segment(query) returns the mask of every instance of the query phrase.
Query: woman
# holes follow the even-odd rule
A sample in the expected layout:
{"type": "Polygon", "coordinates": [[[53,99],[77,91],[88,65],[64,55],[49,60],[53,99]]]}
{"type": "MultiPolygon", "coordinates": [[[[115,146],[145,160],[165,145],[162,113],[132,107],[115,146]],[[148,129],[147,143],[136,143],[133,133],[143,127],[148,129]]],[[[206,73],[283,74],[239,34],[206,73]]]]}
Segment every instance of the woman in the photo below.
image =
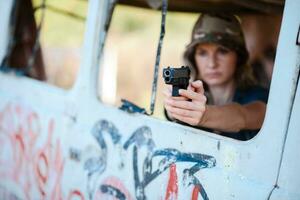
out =
{"type": "Polygon", "coordinates": [[[251,68],[246,64],[248,57],[243,34],[238,20],[235,16],[226,14],[202,14],[196,23],[193,30],[191,43],[187,46],[184,56],[194,75],[193,80],[187,90],[180,90],[181,97],[172,97],[170,89],[165,92],[165,106],[167,117],[173,120],[178,120],[184,123],[201,128],[205,128],[219,134],[237,139],[244,140],[252,138],[258,131],[261,127],[264,119],[268,92],[260,87],[256,86],[251,72],[251,68]]]}

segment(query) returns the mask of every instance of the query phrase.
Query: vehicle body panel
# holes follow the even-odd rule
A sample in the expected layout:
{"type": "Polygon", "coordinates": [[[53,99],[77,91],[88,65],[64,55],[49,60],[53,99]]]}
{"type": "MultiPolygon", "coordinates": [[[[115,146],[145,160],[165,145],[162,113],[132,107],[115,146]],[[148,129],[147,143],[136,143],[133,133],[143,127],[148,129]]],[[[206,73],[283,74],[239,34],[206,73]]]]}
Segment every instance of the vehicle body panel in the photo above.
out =
{"type": "Polygon", "coordinates": [[[300,176],[294,174],[298,171],[300,165],[299,161],[295,160],[295,158],[299,158],[300,152],[297,150],[299,145],[300,139],[300,133],[299,135],[300,128],[299,119],[300,111],[300,107],[298,102],[300,101],[299,78],[298,79],[298,85],[292,113],[288,130],[288,133],[283,154],[282,162],[278,179],[278,184],[277,182],[278,187],[276,187],[270,199],[273,200],[287,199],[294,200],[299,199],[299,195],[300,176]]]}
{"type": "MultiPolygon", "coordinates": [[[[295,43],[299,22],[299,2],[291,0],[286,2],[268,105],[264,124],[259,134],[251,140],[243,142],[173,123],[161,121],[144,115],[126,113],[114,107],[102,104],[97,97],[97,76],[106,34],[106,23],[109,17],[110,0],[90,0],[87,22],[83,57],[77,82],[71,90],[66,91],[35,80],[10,74],[0,73],[0,197],[23,199],[108,199],[113,196],[117,199],[260,199],[267,199],[276,184],[280,166],[283,173],[279,178],[278,184],[282,184],[286,196],[295,194],[292,200],[300,196],[294,187],[289,190],[289,184],[283,181],[299,175],[297,170],[290,173],[287,168],[299,166],[299,161],[293,159],[294,166],[281,165],[283,148],[288,144],[291,148],[296,146],[289,134],[293,137],[300,128],[295,122],[296,118],[291,112],[295,108],[296,117],[299,115],[299,107],[294,100],[299,72],[299,47],[295,43]],[[290,121],[294,124],[288,129],[290,121]]],[[[1,50],[6,48],[6,39],[2,39],[0,45],[1,50]]],[[[7,21],[1,20],[0,26],[8,26],[7,21]]],[[[291,158],[284,155],[283,162],[288,162],[291,158]]],[[[281,191],[274,190],[279,199],[281,191]]],[[[1,9],[6,2],[0,2],[1,9]]],[[[290,149],[283,153],[289,155],[290,149]]]]}

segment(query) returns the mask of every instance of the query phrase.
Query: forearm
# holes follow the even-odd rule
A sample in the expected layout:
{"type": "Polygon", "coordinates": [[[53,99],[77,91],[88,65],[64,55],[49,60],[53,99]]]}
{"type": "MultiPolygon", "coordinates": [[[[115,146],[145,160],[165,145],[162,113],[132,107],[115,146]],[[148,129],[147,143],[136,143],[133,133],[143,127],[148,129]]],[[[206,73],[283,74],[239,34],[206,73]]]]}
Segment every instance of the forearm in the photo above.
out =
{"type": "Polygon", "coordinates": [[[255,130],[259,129],[262,125],[264,119],[265,111],[266,107],[264,103],[260,102],[256,102],[245,105],[242,105],[235,103],[230,104],[222,106],[209,106],[211,105],[206,106],[206,110],[199,124],[199,126],[205,127],[220,131],[227,132],[238,132],[241,130],[255,130]]]}

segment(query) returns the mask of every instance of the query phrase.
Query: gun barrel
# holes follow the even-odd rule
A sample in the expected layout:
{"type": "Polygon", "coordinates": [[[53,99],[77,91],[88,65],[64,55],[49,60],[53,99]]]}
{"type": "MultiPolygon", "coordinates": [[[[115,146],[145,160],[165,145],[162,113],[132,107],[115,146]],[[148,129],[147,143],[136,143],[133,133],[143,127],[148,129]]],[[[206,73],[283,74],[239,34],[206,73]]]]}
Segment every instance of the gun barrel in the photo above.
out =
{"type": "Polygon", "coordinates": [[[181,89],[186,89],[189,83],[190,75],[190,71],[189,67],[183,67],[183,66],[180,68],[174,68],[168,67],[163,69],[163,77],[166,84],[169,84],[173,86],[172,89],[172,96],[179,96],[179,94],[178,90],[181,89]]]}
{"type": "Polygon", "coordinates": [[[165,69],[164,71],[164,75],[165,77],[169,77],[171,74],[170,69],[165,69]]]}
{"type": "Polygon", "coordinates": [[[173,68],[168,67],[163,69],[163,77],[166,84],[181,84],[182,80],[185,79],[189,80],[190,76],[190,71],[189,67],[173,68]]]}
{"type": "Polygon", "coordinates": [[[171,74],[171,70],[168,68],[163,70],[163,74],[164,80],[166,84],[170,84],[171,82],[171,76],[170,78],[171,74]]]}

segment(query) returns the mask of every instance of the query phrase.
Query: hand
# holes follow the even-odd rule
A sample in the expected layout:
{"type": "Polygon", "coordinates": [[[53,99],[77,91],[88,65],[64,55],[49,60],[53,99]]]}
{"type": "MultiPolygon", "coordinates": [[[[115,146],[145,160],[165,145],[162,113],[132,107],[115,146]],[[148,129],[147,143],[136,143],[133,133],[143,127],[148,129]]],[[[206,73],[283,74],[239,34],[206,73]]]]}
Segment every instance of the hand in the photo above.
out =
{"type": "Polygon", "coordinates": [[[176,119],[191,125],[194,126],[200,125],[204,114],[206,109],[206,102],[207,100],[204,94],[204,90],[202,81],[198,80],[193,82],[192,82],[187,89],[188,90],[179,90],[180,97],[173,97],[171,96],[171,92],[170,88],[169,90],[165,92],[166,97],[164,102],[167,113],[170,118],[176,119]]]}
{"type": "Polygon", "coordinates": [[[172,86],[168,85],[166,90],[164,92],[165,99],[164,100],[164,106],[167,112],[168,118],[172,119],[170,120],[174,120],[176,119],[172,116],[172,112],[171,114],[166,107],[167,106],[167,102],[172,101],[188,101],[188,98],[181,96],[175,96],[177,97],[172,96],[172,86]]]}

